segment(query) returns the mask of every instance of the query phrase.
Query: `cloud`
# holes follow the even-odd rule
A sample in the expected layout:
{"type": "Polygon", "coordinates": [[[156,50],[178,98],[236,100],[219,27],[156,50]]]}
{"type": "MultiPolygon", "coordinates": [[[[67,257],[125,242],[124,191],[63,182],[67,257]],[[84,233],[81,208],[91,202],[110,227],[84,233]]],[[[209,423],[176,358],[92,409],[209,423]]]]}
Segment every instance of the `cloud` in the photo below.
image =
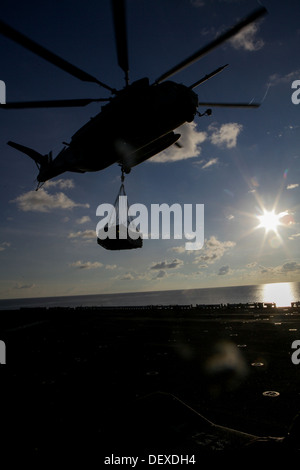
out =
{"type": "Polygon", "coordinates": [[[0,251],[3,251],[7,248],[11,246],[11,243],[7,242],[2,242],[0,245],[0,251]]]}
{"type": "MultiPolygon", "coordinates": [[[[220,147],[224,146],[228,148],[232,148],[236,146],[237,142],[237,137],[244,127],[240,124],[236,123],[227,123],[220,126],[220,129],[214,123],[208,127],[208,131],[211,132],[210,137],[208,132],[202,131],[197,131],[196,125],[193,121],[192,123],[187,123],[177,129],[181,134],[180,142],[181,148],[173,145],[164,151],[153,157],[148,161],[162,163],[183,160],[200,156],[201,152],[201,144],[208,139],[210,140],[212,144],[220,147]]],[[[207,162],[203,160],[196,162],[198,165],[202,165],[203,170],[219,163],[218,158],[210,158],[207,162]]]]}
{"type": "Polygon", "coordinates": [[[202,167],[201,165],[201,169],[205,169],[217,164],[219,162],[218,158],[212,158],[206,162],[202,167]]]}
{"type": "Polygon", "coordinates": [[[300,271],[300,264],[294,261],[290,261],[292,262],[286,262],[282,267],[282,272],[287,273],[285,272],[296,271],[300,271]]]}
{"type": "Polygon", "coordinates": [[[103,264],[99,262],[87,262],[77,261],[72,263],[71,262],[70,266],[73,267],[80,269],[95,269],[99,268],[103,266],[103,264]]]}
{"type": "Polygon", "coordinates": [[[127,273],[121,276],[118,276],[113,279],[122,280],[126,280],[124,281],[130,280],[128,281],[135,280],[150,280],[150,279],[149,275],[144,274],[140,274],[133,272],[134,273],[127,272],[127,273]]]}
{"type": "Polygon", "coordinates": [[[242,124],[234,123],[223,124],[218,130],[214,125],[209,126],[209,130],[213,131],[210,137],[211,143],[219,147],[226,146],[227,148],[231,148],[236,147],[237,142],[237,138],[243,128],[242,124]]]}
{"type": "Polygon", "coordinates": [[[232,214],[230,214],[225,217],[229,220],[232,220],[236,217],[232,214]]]}
{"type": "Polygon", "coordinates": [[[13,288],[13,289],[20,290],[27,289],[31,289],[37,286],[34,284],[21,284],[17,283],[13,288]]]}
{"type": "MultiPolygon", "coordinates": [[[[177,253],[185,253],[186,251],[185,246],[180,246],[182,247],[173,247],[168,250],[173,251],[177,253]]],[[[188,251],[190,251],[189,249],[188,251]]]]}
{"type": "Polygon", "coordinates": [[[71,189],[75,187],[73,180],[69,179],[60,179],[58,180],[53,180],[45,182],[44,187],[44,188],[57,187],[60,189],[71,189]]]}
{"type": "Polygon", "coordinates": [[[181,148],[173,145],[164,151],[153,157],[148,161],[153,162],[159,162],[163,163],[168,162],[177,161],[199,156],[201,152],[200,144],[204,142],[207,137],[207,133],[202,131],[197,131],[196,125],[193,121],[192,123],[187,123],[183,125],[176,130],[181,134],[180,142],[181,148]]]}
{"type": "Polygon", "coordinates": [[[288,190],[297,188],[298,186],[299,188],[299,184],[295,183],[296,184],[289,184],[286,189],[288,190]]]}
{"type": "Polygon", "coordinates": [[[216,28],[212,26],[210,27],[205,27],[201,29],[200,34],[203,36],[216,36],[216,28]]]}
{"type": "Polygon", "coordinates": [[[261,272],[263,274],[280,275],[290,273],[296,273],[300,272],[300,263],[299,263],[295,261],[288,261],[282,265],[271,267],[260,266],[261,272]]]}
{"type": "Polygon", "coordinates": [[[134,280],[135,278],[135,276],[130,273],[127,273],[118,279],[123,280],[134,280]]]}
{"type": "Polygon", "coordinates": [[[263,274],[269,274],[273,272],[274,270],[274,268],[270,268],[262,266],[260,266],[261,271],[259,271],[263,274]]]}
{"type": "Polygon", "coordinates": [[[222,258],[225,253],[236,245],[236,243],[231,241],[225,241],[223,242],[218,240],[215,236],[211,236],[208,240],[205,240],[204,246],[202,250],[201,249],[201,254],[196,256],[194,263],[198,263],[199,262],[203,263],[204,262],[208,264],[212,264],[221,258],[222,258]]]}
{"type": "Polygon", "coordinates": [[[125,274],[121,274],[117,275],[111,279],[119,281],[121,280],[122,281],[141,280],[145,280],[149,281],[151,280],[151,276],[147,273],[137,273],[133,271],[134,272],[126,272],[125,274]]]}
{"type": "Polygon", "coordinates": [[[174,259],[174,260],[170,262],[164,261],[155,264],[151,266],[150,270],[159,270],[172,269],[176,269],[180,267],[184,264],[182,260],[176,259],[174,259]]]}
{"type": "Polygon", "coordinates": [[[107,265],[106,264],[105,269],[112,270],[113,270],[117,268],[117,265],[107,265]]]}
{"type": "Polygon", "coordinates": [[[94,239],[96,238],[96,234],[95,230],[84,230],[86,231],[71,232],[68,236],[68,238],[75,238],[90,239],[94,239]]]}
{"type": "Polygon", "coordinates": [[[253,263],[249,263],[245,266],[248,268],[252,268],[256,266],[257,266],[257,262],[251,262],[253,263]]]}
{"type": "Polygon", "coordinates": [[[259,27],[255,22],[246,27],[232,38],[228,42],[236,49],[243,49],[249,51],[256,51],[260,49],[264,46],[264,41],[255,37],[258,31],[259,27]]]}
{"type": "Polygon", "coordinates": [[[192,5],[192,6],[197,7],[201,7],[205,5],[205,2],[202,0],[190,0],[190,1],[192,5]]]}
{"type": "Polygon", "coordinates": [[[83,224],[91,221],[91,220],[89,216],[84,216],[76,220],[76,223],[79,224],[83,224]]]}
{"type": "Polygon", "coordinates": [[[38,190],[40,191],[30,191],[19,196],[15,200],[9,201],[17,204],[19,209],[25,212],[29,211],[40,212],[49,212],[55,209],[72,209],[75,207],[83,207],[88,208],[89,204],[76,203],[69,198],[62,192],[58,193],[52,195],[43,189],[38,190]]]}
{"type": "MultiPolygon", "coordinates": [[[[184,263],[183,261],[178,259],[175,259],[171,261],[163,261],[152,265],[149,269],[157,271],[159,272],[151,279],[154,280],[161,279],[169,276],[170,275],[166,272],[168,271],[182,267],[184,263]]],[[[177,251],[181,252],[181,248],[179,246],[177,251]]],[[[173,250],[176,251],[176,249],[173,250]]]]}
{"type": "Polygon", "coordinates": [[[228,265],[227,265],[220,267],[218,274],[219,275],[225,275],[229,273],[230,269],[228,265]]]}
{"type": "Polygon", "coordinates": [[[154,277],[153,280],[157,279],[161,279],[167,276],[167,275],[166,271],[162,270],[160,270],[157,275],[157,276],[154,277]]]}
{"type": "Polygon", "coordinates": [[[276,85],[288,83],[289,84],[295,79],[299,79],[300,73],[300,69],[297,69],[297,70],[290,72],[284,75],[279,75],[281,74],[276,73],[270,76],[269,79],[268,85],[271,86],[276,86],[276,85]]]}

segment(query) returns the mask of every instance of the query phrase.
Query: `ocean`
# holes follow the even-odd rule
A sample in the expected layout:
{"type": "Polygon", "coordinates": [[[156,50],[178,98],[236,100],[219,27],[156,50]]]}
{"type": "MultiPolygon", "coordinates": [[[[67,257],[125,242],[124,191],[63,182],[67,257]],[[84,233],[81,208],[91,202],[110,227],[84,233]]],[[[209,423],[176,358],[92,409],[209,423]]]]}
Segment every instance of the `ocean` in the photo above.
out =
{"type": "Polygon", "coordinates": [[[292,302],[300,301],[300,282],[285,282],[278,283],[228,287],[208,288],[176,290],[109,294],[68,296],[18,299],[6,299],[0,300],[0,310],[9,310],[18,309],[22,307],[30,308],[41,307],[88,307],[97,306],[101,307],[128,306],[163,305],[195,305],[228,304],[262,302],[272,302],[276,303],[277,307],[286,307],[290,306],[292,302]]]}

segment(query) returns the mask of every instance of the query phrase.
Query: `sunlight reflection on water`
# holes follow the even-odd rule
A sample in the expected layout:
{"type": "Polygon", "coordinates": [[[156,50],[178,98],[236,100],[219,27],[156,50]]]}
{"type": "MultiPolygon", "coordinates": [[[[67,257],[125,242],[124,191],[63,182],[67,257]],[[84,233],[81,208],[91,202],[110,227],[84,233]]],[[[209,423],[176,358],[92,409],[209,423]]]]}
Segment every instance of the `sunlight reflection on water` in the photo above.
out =
{"type": "Polygon", "coordinates": [[[284,282],[279,283],[209,288],[186,289],[162,291],[137,292],[113,294],[85,295],[81,295],[58,297],[35,298],[21,299],[0,299],[0,311],[3,310],[17,309],[21,307],[33,308],[38,307],[53,307],[57,306],[61,307],[102,306],[120,306],[163,305],[205,305],[234,303],[275,302],[277,306],[290,306],[291,302],[300,301],[300,282],[284,282]]]}
{"type": "Polygon", "coordinates": [[[285,283],[281,283],[265,284],[263,287],[263,302],[275,302],[277,307],[283,307],[290,306],[291,302],[299,300],[296,296],[298,295],[294,291],[294,287],[293,283],[283,282],[285,283]]]}

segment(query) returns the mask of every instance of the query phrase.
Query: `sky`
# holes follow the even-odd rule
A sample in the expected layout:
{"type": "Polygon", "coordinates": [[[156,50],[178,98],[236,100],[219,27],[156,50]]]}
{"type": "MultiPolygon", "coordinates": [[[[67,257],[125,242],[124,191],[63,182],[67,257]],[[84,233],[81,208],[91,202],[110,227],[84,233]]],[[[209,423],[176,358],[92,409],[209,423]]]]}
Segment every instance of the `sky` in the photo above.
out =
{"type": "MultiPolygon", "coordinates": [[[[140,203],[150,209],[152,204],[204,204],[204,246],[199,250],[185,251],[185,239],[146,239],[141,249],[113,252],[100,247],[96,242],[97,208],[102,203],[113,204],[120,187],[120,167],[114,165],[100,172],[83,174],[65,173],[53,179],[36,192],[37,167],[30,158],[7,145],[7,141],[12,140],[45,154],[52,150],[54,157],[77,130],[100,111],[100,102],[81,108],[17,110],[0,110],[0,149],[1,161],[0,184],[0,299],[167,290],[299,281],[300,267],[300,150],[299,145],[300,107],[297,103],[297,88],[292,88],[293,81],[300,80],[299,48],[300,32],[300,4],[298,0],[264,0],[127,0],[127,15],[130,81],[149,76],[150,83],[261,5],[267,7],[268,15],[172,78],[175,82],[189,85],[224,64],[230,64],[221,73],[195,89],[200,101],[261,102],[259,109],[214,108],[211,116],[196,117],[194,121],[179,128],[181,148],[175,146],[134,168],[124,181],[129,204],[140,203]],[[270,231],[265,218],[259,219],[265,212],[274,211],[276,222],[270,231]]],[[[124,87],[123,73],[117,64],[111,8],[109,0],[67,1],[26,1],[2,0],[1,19],[52,51],[118,90],[124,87]]],[[[19,101],[73,98],[108,97],[110,93],[94,84],[82,82],[4,37],[0,37],[0,79],[6,83],[6,101],[19,101]]]]}

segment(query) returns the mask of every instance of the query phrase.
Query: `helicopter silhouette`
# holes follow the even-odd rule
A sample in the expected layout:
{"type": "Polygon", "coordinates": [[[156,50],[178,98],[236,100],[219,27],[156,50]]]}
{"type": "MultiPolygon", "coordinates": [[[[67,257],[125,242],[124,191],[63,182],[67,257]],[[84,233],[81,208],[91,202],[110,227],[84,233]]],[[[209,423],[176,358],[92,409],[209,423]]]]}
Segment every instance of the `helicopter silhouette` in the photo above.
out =
{"type": "Polygon", "coordinates": [[[177,83],[167,79],[194,63],[218,46],[238,33],[244,28],[268,12],[264,7],[258,9],[189,57],[160,76],[151,85],[148,78],[143,78],[129,84],[129,69],[125,4],[125,0],[111,0],[118,64],[125,74],[125,87],[119,91],[115,89],[51,52],[0,20],[0,33],[80,80],[95,83],[111,92],[111,98],[71,99],[42,101],[12,102],[0,105],[4,109],[67,107],[85,106],[93,102],[108,102],[101,109],[100,113],[93,117],[74,134],[69,143],[63,142],[64,146],[54,159],[51,152],[45,155],[25,146],[11,141],[7,144],[34,159],[39,171],[37,189],[46,181],[67,171],[81,173],[98,171],[116,163],[122,167],[122,176],[130,172],[131,168],[143,162],[174,144],[180,147],[180,134],[173,131],[183,124],[193,121],[196,115],[200,116],[212,114],[210,108],[201,114],[198,110],[199,106],[247,107],[255,108],[260,105],[256,103],[221,103],[199,102],[197,94],[192,90],[222,71],[228,64],[220,67],[189,86],[177,83]]]}

